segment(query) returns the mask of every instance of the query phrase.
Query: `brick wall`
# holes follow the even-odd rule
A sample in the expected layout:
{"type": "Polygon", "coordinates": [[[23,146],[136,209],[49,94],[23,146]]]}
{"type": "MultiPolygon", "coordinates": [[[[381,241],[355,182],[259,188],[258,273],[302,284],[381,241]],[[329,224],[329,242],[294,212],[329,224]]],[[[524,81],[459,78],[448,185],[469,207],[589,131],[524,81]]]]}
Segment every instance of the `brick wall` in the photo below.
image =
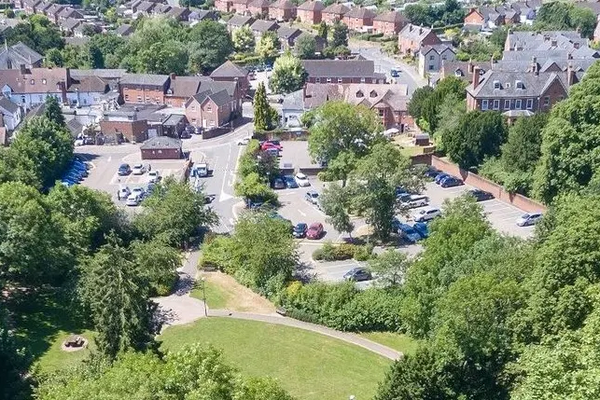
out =
{"type": "Polygon", "coordinates": [[[448,161],[432,155],[431,160],[432,166],[444,172],[454,175],[463,179],[465,183],[485,191],[492,193],[496,199],[515,206],[518,208],[527,212],[543,212],[547,210],[545,206],[533,200],[519,194],[512,194],[508,192],[501,186],[475,174],[461,169],[456,165],[448,161]]]}
{"type": "Polygon", "coordinates": [[[131,142],[142,142],[147,139],[147,132],[148,126],[146,120],[130,121],[112,121],[102,120],[100,123],[101,132],[106,136],[113,136],[118,133],[121,133],[125,139],[131,142]]]}
{"type": "Polygon", "coordinates": [[[297,14],[301,21],[301,22],[311,24],[317,24],[321,22],[322,14],[321,16],[321,11],[317,11],[297,10],[297,14]]]}

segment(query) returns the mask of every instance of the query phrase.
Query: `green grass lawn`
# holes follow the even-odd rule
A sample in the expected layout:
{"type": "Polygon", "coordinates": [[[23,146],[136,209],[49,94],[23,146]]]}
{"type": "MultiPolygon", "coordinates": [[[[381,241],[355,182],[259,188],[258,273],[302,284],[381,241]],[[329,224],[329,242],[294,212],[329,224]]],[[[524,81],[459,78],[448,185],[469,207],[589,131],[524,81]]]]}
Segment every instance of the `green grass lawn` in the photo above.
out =
{"type": "Polygon", "coordinates": [[[201,319],[190,325],[169,327],[159,338],[162,342],[162,349],[178,349],[189,343],[208,343],[223,350],[225,358],[247,376],[270,376],[279,380],[283,387],[298,399],[311,400],[334,400],[347,399],[351,395],[355,395],[357,399],[370,399],[374,396],[378,383],[383,379],[391,361],[357,346],[316,333],[289,327],[252,321],[237,320],[224,318],[201,319]]]}
{"type": "MultiPolygon", "coordinates": [[[[225,290],[221,287],[209,281],[205,281],[206,298],[208,307],[214,309],[225,309],[228,301],[230,298],[230,294],[225,290]]],[[[202,301],[204,298],[202,290],[202,283],[199,282],[189,295],[202,301]]]]}
{"type": "Polygon", "coordinates": [[[368,332],[366,333],[361,333],[360,336],[373,341],[389,347],[405,354],[410,354],[414,352],[418,346],[418,341],[406,335],[398,333],[388,332],[368,332]]]}

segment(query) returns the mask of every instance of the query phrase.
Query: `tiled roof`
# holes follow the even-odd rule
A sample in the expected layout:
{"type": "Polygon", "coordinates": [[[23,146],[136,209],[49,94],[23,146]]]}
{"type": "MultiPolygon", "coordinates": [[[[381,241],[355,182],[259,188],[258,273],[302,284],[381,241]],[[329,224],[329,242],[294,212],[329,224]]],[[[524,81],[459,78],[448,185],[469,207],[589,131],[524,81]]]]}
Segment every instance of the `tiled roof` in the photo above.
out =
{"type": "Polygon", "coordinates": [[[343,16],[346,17],[363,19],[367,19],[374,18],[376,14],[374,12],[367,8],[361,7],[354,7],[343,16]]]}
{"type": "Polygon", "coordinates": [[[91,76],[95,76],[99,77],[103,79],[119,79],[126,75],[126,69],[71,69],[70,74],[73,78],[77,78],[91,76]]]}
{"type": "Polygon", "coordinates": [[[248,7],[261,8],[267,8],[269,7],[271,3],[267,0],[254,0],[248,4],[248,7]]]}
{"type": "Polygon", "coordinates": [[[61,82],[66,85],[67,79],[67,69],[63,68],[32,68],[26,70],[26,74],[21,74],[21,69],[3,70],[0,76],[0,87],[7,85],[16,93],[33,93],[56,92],[60,91],[58,86],[61,82]]]}
{"type": "Polygon", "coordinates": [[[274,21],[261,20],[257,20],[251,25],[251,29],[254,31],[261,32],[263,33],[269,31],[274,31],[280,26],[274,21]]]}
{"type": "Polygon", "coordinates": [[[19,106],[12,102],[8,99],[6,97],[2,96],[1,98],[0,96],[0,109],[2,109],[12,114],[14,114],[19,110],[19,106]]]}
{"type": "Polygon", "coordinates": [[[287,39],[294,36],[298,36],[303,33],[302,32],[301,30],[297,28],[285,25],[280,27],[277,31],[277,34],[278,38],[283,39],[287,39]]]}
{"type": "Polygon", "coordinates": [[[77,90],[80,92],[92,92],[105,93],[109,90],[107,83],[98,76],[87,76],[85,77],[80,77],[76,79],[72,79],[69,91],[73,91],[77,90]]]}
{"type": "Polygon", "coordinates": [[[374,19],[375,21],[388,22],[392,23],[403,22],[407,22],[408,20],[402,13],[395,11],[390,11],[377,15],[374,19]]]}
{"type": "Polygon", "coordinates": [[[304,106],[308,109],[317,107],[330,100],[343,100],[355,105],[361,104],[370,108],[384,105],[389,107],[396,111],[406,111],[409,99],[407,85],[369,84],[312,84],[308,83],[306,86],[306,92],[307,96],[304,100],[304,106]]]}
{"type": "Polygon", "coordinates": [[[321,11],[325,9],[325,7],[321,1],[307,1],[298,6],[297,10],[312,11],[321,11]]]}
{"type": "Polygon", "coordinates": [[[554,73],[556,72],[545,73],[541,72],[537,74],[530,72],[526,73],[520,72],[509,72],[490,70],[480,77],[480,83],[473,89],[472,84],[467,87],[467,91],[474,97],[512,98],[527,97],[536,97],[541,95],[551,83],[557,80],[562,84],[567,92],[567,78],[566,73],[554,73]],[[518,88],[516,82],[519,81],[522,83],[522,88],[518,88]],[[499,88],[495,88],[495,83],[499,83],[499,88]]]}
{"type": "Polygon", "coordinates": [[[344,5],[338,3],[334,3],[327,7],[322,11],[324,13],[328,13],[342,15],[346,14],[350,9],[344,5]]]}
{"type": "Polygon", "coordinates": [[[421,47],[420,52],[421,54],[425,55],[431,51],[434,51],[440,54],[448,50],[456,54],[456,51],[452,46],[443,44],[440,44],[436,45],[428,45],[421,47]]]}
{"type": "Polygon", "coordinates": [[[277,0],[277,1],[270,5],[270,8],[278,9],[282,9],[287,10],[294,9],[297,7],[291,1],[287,0],[277,0]]]}
{"type": "Polygon", "coordinates": [[[169,88],[172,92],[171,94],[174,96],[187,98],[197,94],[203,77],[193,76],[176,76],[175,79],[171,79],[169,88]]]}
{"type": "Polygon", "coordinates": [[[130,85],[142,85],[163,86],[169,77],[168,75],[141,74],[125,74],[120,81],[121,84],[130,85]]]}
{"type": "Polygon", "coordinates": [[[71,30],[83,23],[81,22],[83,21],[72,18],[66,18],[68,19],[59,22],[59,25],[66,29],[71,30]]]}
{"type": "Polygon", "coordinates": [[[422,27],[417,26],[412,24],[409,24],[403,28],[399,35],[401,37],[405,39],[410,39],[416,42],[421,42],[428,34],[432,32],[432,30],[428,28],[422,27]]]}
{"type": "Polygon", "coordinates": [[[19,68],[20,64],[31,65],[40,62],[43,58],[40,54],[30,48],[21,42],[9,47],[5,45],[0,53],[0,69],[4,69],[19,68]]]}
{"type": "Polygon", "coordinates": [[[316,77],[323,76],[352,77],[370,77],[374,76],[374,61],[370,60],[303,60],[302,62],[308,75],[316,77]]]}
{"type": "Polygon", "coordinates": [[[218,106],[221,106],[231,101],[231,99],[229,95],[226,90],[221,90],[221,91],[214,93],[209,94],[208,97],[211,100],[218,106]]]}
{"type": "Polygon", "coordinates": [[[165,136],[159,136],[147,140],[139,147],[142,149],[181,149],[182,145],[181,140],[165,136]]]}
{"type": "Polygon", "coordinates": [[[227,25],[232,26],[238,26],[240,27],[245,25],[249,25],[253,23],[254,19],[249,16],[235,15],[227,21],[227,25]]]}
{"type": "Polygon", "coordinates": [[[248,71],[244,68],[239,66],[228,60],[220,66],[213,71],[210,76],[213,77],[248,77],[248,71]]]}

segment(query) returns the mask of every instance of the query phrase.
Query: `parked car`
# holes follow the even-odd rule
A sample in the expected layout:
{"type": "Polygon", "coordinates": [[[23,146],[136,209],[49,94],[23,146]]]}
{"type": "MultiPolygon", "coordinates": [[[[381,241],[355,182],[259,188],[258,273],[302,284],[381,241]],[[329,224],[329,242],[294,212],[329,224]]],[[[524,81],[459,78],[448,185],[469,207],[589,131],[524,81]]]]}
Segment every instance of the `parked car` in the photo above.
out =
{"type": "Polygon", "coordinates": [[[408,242],[409,243],[413,244],[417,242],[422,239],[421,235],[411,226],[407,224],[404,224],[400,223],[397,232],[401,238],[408,242]]]}
{"type": "Polygon", "coordinates": [[[441,173],[436,176],[435,175],[434,181],[436,184],[440,184],[441,181],[447,177],[451,176],[450,175],[445,173],[441,173]]]}
{"type": "Polygon", "coordinates": [[[144,197],[146,193],[144,189],[141,187],[136,187],[132,189],[131,194],[134,194],[138,196],[140,200],[144,197]]]}
{"type": "Polygon", "coordinates": [[[402,196],[410,195],[410,193],[404,188],[400,186],[397,186],[395,189],[396,197],[399,198],[404,197],[402,196]]]}
{"type": "Polygon", "coordinates": [[[323,226],[322,224],[317,222],[310,225],[306,233],[306,237],[309,239],[313,239],[316,240],[320,239],[323,233],[323,226]]]}
{"type": "Polygon", "coordinates": [[[307,176],[305,174],[301,173],[297,173],[295,176],[296,184],[297,182],[298,186],[305,187],[307,187],[311,185],[309,180],[307,176]]]}
{"type": "Polygon", "coordinates": [[[442,173],[441,171],[434,167],[430,166],[429,165],[424,174],[424,176],[431,179],[435,179],[438,175],[442,173]]]}
{"type": "Polygon", "coordinates": [[[442,188],[446,188],[464,185],[464,184],[463,180],[453,176],[448,176],[440,181],[440,185],[442,188]]]}
{"type": "Polygon", "coordinates": [[[537,224],[542,218],[543,214],[541,213],[526,213],[519,217],[516,222],[517,226],[523,227],[537,224]]]}
{"type": "Polygon", "coordinates": [[[310,191],[305,194],[305,200],[313,204],[318,204],[319,196],[318,192],[314,191],[310,191]]]}
{"type": "Polygon", "coordinates": [[[264,150],[266,153],[272,157],[276,157],[275,158],[280,156],[279,151],[278,149],[274,147],[271,147],[264,150]]]}
{"type": "Polygon", "coordinates": [[[420,222],[415,222],[413,225],[413,229],[424,239],[428,237],[429,235],[428,225],[426,223],[420,222]]]}
{"type": "Polygon", "coordinates": [[[158,170],[153,170],[148,173],[149,182],[151,183],[155,183],[159,182],[162,178],[160,175],[158,170]]]}
{"type": "Polygon", "coordinates": [[[215,194],[204,195],[204,200],[205,204],[209,204],[213,202],[215,200],[216,196],[215,194]]]}
{"type": "Polygon", "coordinates": [[[284,189],[286,188],[286,184],[285,184],[283,179],[279,178],[275,178],[272,184],[274,189],[284,189]]]}
{"type": "Polygon", "coordinates": [[[144,164],[135,164],[132,170],[132,174],[135,175],[142,175],[146,172],[146,168],[142,165],[144,164]]]}
{"type": "Polygon", "coordinates": [[[151,182],[149,183],[148,183],[145,194],[145,196],[149,196],[154,191],[155,187],[156,184],[151,182]]]}
{"type": "Polygon", "coordinates": [[[140,197],[138,194],[132,193],[127,197],[126,204],[128,206],[138,206],[140,202],[140,197]]]}
{"type": "Polygon", "coordinates": [[[237,145],[247,145],[252,138],[249,136],[247,136],[237,141],[237,145]]]}
{"type": "Polygon", "coordinates": [[[261,143],[261,150],[266,151],[269,149],[273,149],[282,150],[282,146],[274,143],[272,142],[266,141],[261,143]]]}
{"type": "Polygon", "coordinates": [[[292,175],[285,175],[283,178],[284,181],[287,188],[298,188],[298,185],[296,181],[292,175]]]}
{"type": "Polygon", "coordinates": [[[131,193],[131,192],[128,187],[122,187],[118,189],[118,198],[121,200],[127,199],[131,193]]]}
{"type": "Polygon", "coordinates": [[[403,206],[409,208],[414,208],[426,206],[429,204],[429,199],[427,196],[421,195],[407,195],[409,196],[404,196],[400,198],[400,201],[403,206]]]}
{"type": "Polygon", "coordinates": [[[484,201],[494,199],[494,196],[489,192],[478,189],[473,189],[466,192],[468,193],[468,194],[474,197],[477,202],[482,201],[484,201]]]}
{"type": "Polygon", "coordinates": [[[121,176],[125,176],[130,174],[131,172],[131,166],[130,168],[129,164],[121,164],[118,169],[118,175],[121,176]]]}
{"type": "Polygon", "coordinates": [[[439,216],[441,216],[441,212],[439,208],[433,207],[427,207],[420,210],[416,213],[415,213],[413,218],[415,222],[424,222],[429,221],[439,216]]]}
{"type": "Polygon", "coordinates": [[[299,223],[294,226],[293,231],[293,236],[296,238],[302,238],[306,237],[308,226],[306,223],[299,223]]]}
{"type": "Polygon", "coordinates": [[[363,281],[367,281],[372,279],[372,275],[370,271],[368,269],[361,267],[356,267],[347,272],[343,275],[343,278],[348,281],[352,281],[356,282],[363,281]]]}

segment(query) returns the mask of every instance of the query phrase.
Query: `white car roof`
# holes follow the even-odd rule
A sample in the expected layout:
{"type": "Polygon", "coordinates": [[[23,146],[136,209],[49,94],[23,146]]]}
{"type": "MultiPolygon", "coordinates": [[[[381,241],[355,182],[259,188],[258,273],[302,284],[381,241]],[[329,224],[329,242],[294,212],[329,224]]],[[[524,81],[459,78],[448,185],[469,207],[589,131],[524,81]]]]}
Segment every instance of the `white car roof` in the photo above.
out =
{"type": "Polygon", "coordinates": [[[303,179],[307,178],[305,174],[301,173],[297,173],[296,176],[297,177],[301,179],[303,179]]]}
{"type": "Polygon", "coordinates": [[[137,199],[137,195],[132,193],[132,194],[129,195],[127,199],[129,200],[133,200],[137,199]]]}

